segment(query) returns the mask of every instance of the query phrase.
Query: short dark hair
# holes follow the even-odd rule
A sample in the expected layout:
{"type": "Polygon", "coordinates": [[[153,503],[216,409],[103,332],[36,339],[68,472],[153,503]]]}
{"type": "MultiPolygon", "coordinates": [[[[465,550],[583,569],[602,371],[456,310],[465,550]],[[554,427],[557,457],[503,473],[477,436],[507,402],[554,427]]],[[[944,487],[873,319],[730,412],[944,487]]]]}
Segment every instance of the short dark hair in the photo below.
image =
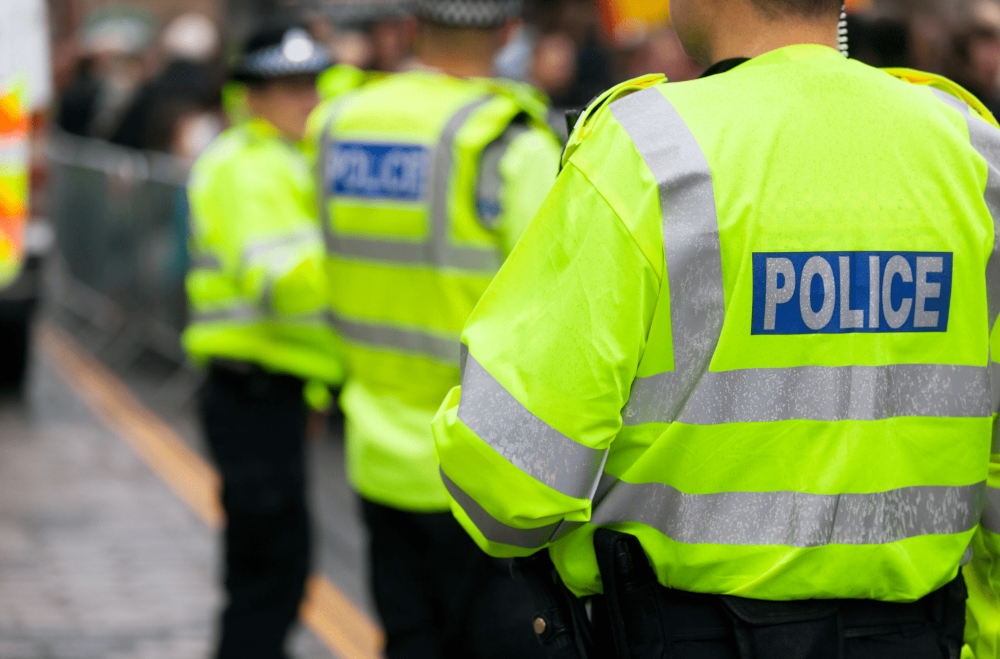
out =
{"type": "Polygon", "coordinates": [[[839,13],[843,5],[843,0],[751,0],[754,6],[766,14],[772,16],[789,15],[815,17],[839,13]]]}

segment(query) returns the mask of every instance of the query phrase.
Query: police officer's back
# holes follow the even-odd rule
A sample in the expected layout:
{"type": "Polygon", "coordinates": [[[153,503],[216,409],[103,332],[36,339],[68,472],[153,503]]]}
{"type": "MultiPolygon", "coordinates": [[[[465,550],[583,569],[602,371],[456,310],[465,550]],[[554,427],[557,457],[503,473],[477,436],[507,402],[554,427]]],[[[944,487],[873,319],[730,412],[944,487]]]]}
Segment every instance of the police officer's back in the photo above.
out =
{"type": "Polygon", "coordinates": [[[483,556],[452,519],[435,458],[430,423],[443,396],[460,380],[460,329],[556,178],[560,145],[545,123],[546,102],[526,86],[489,79],[493,57],[514,27],[521,3],[504,0],[427,0],[416,5],[419,21],[415,68],[343,96],[313,118],[322,129],[318,166],[332,286],[330,300],[333,319],[345,342],[351,373],[340,400],[346,416],[347,470],[352,486],[359,492],[368,529],[374,598],[386,632],[388,657],[448,657],[529,656],[540,651],[530,632],[530,610],[505,566],[483,556]]]}
{"type": "Polygon", "coordinates": [[[995,248],[1000,131],[979,104],[946,81],[909,71],[892,75],[843,58],[835,49],[838,3],[820,0],[674,0],[673,21],[689,53],[715,66],[706,79],[670,85],[653,76],[621,85],[590,109],[572,137],[556,187],[462,333],[468,350],[462,388],[451,393],[435,421],[438,454],[455,513],[480,545],[495,555],[524,556],[547,546],[564,583],[578,596],[596,595],[594,615],[605,642],[604,656],[733,656],[750,657],[957,656],[963,630],[965,585],[957,576],[963,563],[972,593],[968,638],[984,656],[995,656],[1000,620],[995,564],[1000,548],[996,464],[990,468],[992,422],[990,336],[999,306],[995,248]]]}

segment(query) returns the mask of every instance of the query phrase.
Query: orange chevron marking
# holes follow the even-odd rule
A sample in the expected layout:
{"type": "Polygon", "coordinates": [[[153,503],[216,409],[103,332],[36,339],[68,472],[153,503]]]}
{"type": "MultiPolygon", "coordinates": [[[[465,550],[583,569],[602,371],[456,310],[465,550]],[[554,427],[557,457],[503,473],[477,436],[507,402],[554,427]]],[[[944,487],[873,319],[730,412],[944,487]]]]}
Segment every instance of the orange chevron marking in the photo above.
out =
{"type": "Polygon", "coordinates": [[[26,209],[22,200],[4,184],[0,182],[0,218],[9,217],[20,217],[25,215],[26,209]]]}
{"type": "Polygon", "coordinates": [[[27,131],[28,121],[27,115],[22,111],[18,98],[13,94],[8,94],[0,98],[0,134],[7,133],[24,133],[27,131]]]}
{"type": "Polygon", "coordinates": [[[12,251],[19,254],[23,251],[23,231],[27,216],[27,209],[22,201],[4,185],[0,183],[0,260],[6,260],[12,251]]]}

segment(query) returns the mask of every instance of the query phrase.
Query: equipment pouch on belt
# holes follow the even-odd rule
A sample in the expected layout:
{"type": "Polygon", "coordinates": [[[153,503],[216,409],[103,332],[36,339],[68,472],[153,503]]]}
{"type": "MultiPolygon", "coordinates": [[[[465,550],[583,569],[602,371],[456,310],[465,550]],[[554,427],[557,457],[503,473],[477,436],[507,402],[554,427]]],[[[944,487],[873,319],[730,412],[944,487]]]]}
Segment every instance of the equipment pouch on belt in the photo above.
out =
{"type": "Polygon", "coordinates": [[[831,659],[871,655],[864,648],[892,640],[905,654],[892,656],[959,658],[962,645],[966,591],[962,576],[916,602],[902,603],[845,599],[782,601],[757,600],[733,596],[688,593],[661,587],[636,537],[608,529],[597,529],[593,539],[605,595],[594,597],[595,638],[598,646],[617,659],[641,659],[673,656],[679,643],[694,641],[730,645],[740,659],[800,658],[831,659]]]}
{"type": "Polygon", "coordinates": [[[897,656],[937,656],[958,659],[962,649],[966,592],[965,580],[959,575],[955,580],[918,601],[909,603],[895,603],[870,600],[811,600],[787,602],[755,600],[729,596],[719,596],[727,614],[733,622],[733,630],[740,657],[808,657],[812,659],[835,659],[858,656],[858,648],[867,643],[878,643],[890,638],[897,646],[897,656]],[[918,642],[919,638],[936,640],[937,649],[934,642],[918,642]]]}
{"type": "Polygon", "coordinates": [[[728,614],[733,618],[735,639],[742,657],[797,657],[806,656],[817,659],[836,659],[843,656],[841,620],[838,614],[840,600],[820,600],[785,602],[755,600],[726,596],[720,596],[728,614]]]}
{"type": "Polygon", "coordinates": [[[528,585],[535,608],[534,626],[538,641],[548,650],[550,659],[598,659],[593,644],[591,626],[583,602],[577,598],[564,586],[546,550],[529,557],[515,560],[514,571],[528,585]]]}
{"type": "Polygon", "coordinates": [[[666,656],[667,637],[664,628],[664,615],[661,598],[658,593],[660,587],[637,538],[633,536],[600,527],[594,534],[594,544],[605,595],[598,599],[606,605],[610,632],[614,638],[601,645],[614,646],[618,658],[666,656]]]}

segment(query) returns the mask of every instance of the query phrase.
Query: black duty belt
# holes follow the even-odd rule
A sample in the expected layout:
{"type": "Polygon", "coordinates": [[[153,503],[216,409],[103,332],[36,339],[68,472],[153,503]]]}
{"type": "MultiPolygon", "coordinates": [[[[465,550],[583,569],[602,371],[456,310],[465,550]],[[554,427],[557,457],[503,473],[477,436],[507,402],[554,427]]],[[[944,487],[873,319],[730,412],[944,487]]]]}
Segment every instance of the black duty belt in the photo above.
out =
{"type": "Polygon", "coordinates": [[[272,372],[252,362],[222,358],[212,358],[209,363],[209,379],[225,387],[239,390],[253,396],[268,398],[290,396],[301,396],[304,382],[301,378],[292,375],[272,372]]]}
{"type": "Polygon", "coordinates": [[[691,593],[662,587],[657,580],[636,537],[607,529],[597,529],[594,541],[605,594],[593,602],[594,617],[601,616],[597,645],[607,649],[600,656],[634,657],[659,656],[652,648],[664,649],[678,641],[731,639],[742,657],[839,657],[838,647],[844,639],[866,637],[895,632],[906,634],[921,629],[932,629],[946,655],[958,656],[962,643],[967,591],[961,574],[949,584],[913,603],[896,603],[871,600],[839,599],[791,601],[767,601],[728,596],[691,593]]]}

